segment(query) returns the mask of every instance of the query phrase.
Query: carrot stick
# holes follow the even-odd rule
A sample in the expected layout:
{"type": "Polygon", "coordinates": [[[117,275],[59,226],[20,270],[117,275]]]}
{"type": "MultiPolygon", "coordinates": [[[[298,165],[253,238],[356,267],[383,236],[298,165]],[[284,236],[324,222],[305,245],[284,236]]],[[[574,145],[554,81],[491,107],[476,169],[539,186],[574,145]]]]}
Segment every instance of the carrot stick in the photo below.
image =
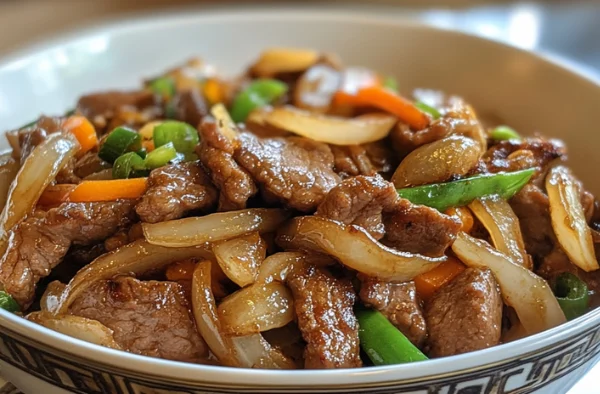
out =
{"type": "Polygon", "coordinates": [[[427,301],[435,292],[453,279],[467,268],[461,263],[461,262],[455,258],[450,257],[448,260],[442,263],[435,268],[414,278],[417,293],[421,299],[427,301]]]}
{"type": "Polygon", "coordinates": [[[147,178],[134,178],[130,179],[125,179],[89,181],[85,181],[76,186],[69,196],[69,200],[73,202],[113,201],[119,199],[133,199],[141,197],[147,189],[147,178]]]}
{"type": "Polygon", "coordinates": [[[83,116],[71,116],[64,121],[63,126],[66,130],[70,132],[75,136],[79,143],[81,148],[79,153],[82,154],[92,149],[98,145],[98,138],[94,126],[90,123],[88,119],[83,116]]]}

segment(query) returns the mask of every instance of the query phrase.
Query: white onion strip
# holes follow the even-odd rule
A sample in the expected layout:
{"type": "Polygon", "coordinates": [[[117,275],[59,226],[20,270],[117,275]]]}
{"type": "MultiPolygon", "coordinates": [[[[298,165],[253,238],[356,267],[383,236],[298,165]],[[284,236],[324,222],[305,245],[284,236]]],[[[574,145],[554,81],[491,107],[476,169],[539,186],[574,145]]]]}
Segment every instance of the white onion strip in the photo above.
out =
{"type": "Polygon", "coordinates": [[[387,247],[378,242],[362,228],[354,225],[347,225],[331,220],[314,216],[306,216],[292,219],[279,235],[278,242],[282,247],[286,248],[316,251],[331,255],[347,267],[370,276],[391,281],[407,281],[434,268],[440,263],[446,260],[446,257],[432,258],[416,254],[401,252],[387,247]]]}
{"type": "Polygon", "coordinates": [[[239,286],[243,287],[254,283],[258,274],[258,270],[261,263],[265,258],[266,254],[266,244],[257,231],[243,236],[218,243],[212,246],[212,250],[219,265],[227,277],[239,286]]]}
{"type": "Polygon", "coordinates": [[[585,215],[580,199],[579,187],[568,169],[563,166],[558,166],[551,169],[546,179],[546,186],[549,202],[552,227],[560,245],[572,262],[580,268],[587,272],[598,270],[600,267],[596,258],[591,231],[586,222],[585,215]]]}
{"type": "Polygon", "coordinates": [[[294,362],[268,343],[261,334],[253,334],[246,336],[232,337],[231,339],[235,348],[239,362],[241,367],[249,368],[270,369],[296,369],[297,367],[294,362]]]}
{"type": "Polygon", "coordinates": [[[302,252],[279,252],[267,257],[262,263],[259,270],[257,280],[258,283],[270,283],[274,281],[285,282],[286,277],[292,269],[294,265],[303,262],[305,259],[305,254],[302,252]]]}
{"type": "Polygon", "coordinates": [[[115,349],[121,349],[121,346],[115,341],[113,336],[114,332],[110,329],[98,321],[78,316],[70,315],[57,315],[47,312],[33,312],[27,316],[27,319],[50,329],[77,339],[103,346],[115,349]]]}
{"type": "Polygon", "coordinates": [[[531,270],[533,267],[532,261],[526,251],[518,219],[508,202],[500,197],[496,195],[476,200],[475,200],[468,206],[471,210],[488,231],[496,249],[510,257],[512,261],[531,270]]]}
{"type": "Polygon", "coordinates": [[[289,213],[281,209],[256,208],[229,212],[216,213],[200,217],[193,217],[151,224],[143,222],[142,226],[146,239],[153,244],[173,248],[200,245],[205,243],[231,239],[254,231],[263,232],[273,232],[288,218],[289,213]]]}
{"type": "Polygon", "coordinates": [[[270,113],[266,114],[266,122],[276,127],[302,136],[311,139],[336,145],[349,145],[362,144],[377,141],[386,137],[397,121],[394,116],[382,114],[368,114],[353,118],[346,118],[316,114],[288,106],[274,108],[270,113]]]}
{"type": "Polygon", "coordinates": [[[212,254],[207,246],[174,249],[153,245],[142,239],[129,244],[101,256],[77,272],[66,287],[61,297],[60,304],[57,309],[58,313],[67,313],[69,307],[75,298],[96,281],[110,278],[120,274],[141,274],[150,270],[159,269],[175,262],[191,258],[211,258],[212,254]]]}
{"type": "Polygon", "coordinates": [[[566,322],[565,316],[559,304],[546,281],[526,268],[511,261],[508,257],[494,249],[484,241],[472,237],[461,231],[451,248],[457,256],[468,266],[483,269],[490,269],[499,283],[504,302],[515,309],[521,323],[529,335],[541,332],[566,322]]]}
{"type": "Polygon", "coordinates": [[[267,284],[257,283],[237,291],[224,299],[217,308],[222,327],[222,332],[226,335],[240,336],[248,335],[282,327],[291,322],[294,318],[293,297],[290,290],[280,282],[274,282],[267,284]]]}

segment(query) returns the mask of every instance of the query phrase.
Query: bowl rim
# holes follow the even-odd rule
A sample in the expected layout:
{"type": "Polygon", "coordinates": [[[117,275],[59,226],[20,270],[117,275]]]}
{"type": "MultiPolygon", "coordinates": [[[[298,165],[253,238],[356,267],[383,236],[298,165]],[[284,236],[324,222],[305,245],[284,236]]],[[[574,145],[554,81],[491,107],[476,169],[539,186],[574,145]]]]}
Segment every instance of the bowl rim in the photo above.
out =
{"type": "MultiPolygon", "coordinates": [[[[353,369],[280,371],[247,369],[201,365],[142,356],[93,344],[61,334],[0,309],[0,326],[48,347],[97,363],[137,374],[148,374],[190,382],[217,383],[231,386],[234,381],[250,387],[318,387],[385,383],[436,378],[468,372],[519,359],[552,347],[563,340],[574,337],[600,324],[600,307],[577,319],[543,332],[509,343],[483,350],[441,359],[429,360],[424,372],[421,363],[353,369]]],[[[350,23],[367,26],[379,25],[425,31],[433,31],[506,49],[553,67],[558,72],[567,73],[572,78],[577,78],[600,89],[600,77],[577,68],[574,63],[563,60],[558,56],[525,50],[505,43],[442,27],[437,27],[405,17],[390,19],[337,11],[316,11],[300,7],[271,7],[267,9],[207,10],[163,13],[158,20],[156,13],[130,18],[124,18],[84,29],[77,29],[34,44],[0,58],[0,73],[20,68],[58,48],[74,46],[95,35],[103,33],[118,36],[133,31],[144,31],[156,29],[163,25],[205,23],[226,23],[251,19],[260,23],[283,18],[300,22],[311,21],[338,23],[350,23]]]]}

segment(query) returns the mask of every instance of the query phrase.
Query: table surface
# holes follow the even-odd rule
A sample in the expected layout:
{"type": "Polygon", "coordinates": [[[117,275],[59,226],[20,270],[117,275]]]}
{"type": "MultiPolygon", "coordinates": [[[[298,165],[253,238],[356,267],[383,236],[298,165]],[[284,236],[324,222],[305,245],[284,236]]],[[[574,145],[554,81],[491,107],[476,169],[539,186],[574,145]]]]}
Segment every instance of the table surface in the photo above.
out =
{"type": "MultiPolygon", "coordinates": [[[[311,1],[303,3],[303,7],[319,7],[330,10],[341,9],[345,12],[370,13],[384,18],[413,17],[435,25],[461,30],[506,42],[523,48],[551,54],[590,74],[600,75],[600,42],[596,39],[600,33],[600,4],[596,1],[571,1],[567,2],[547,1],[540,3],[496,2],[481,0],[456,0],[452,1],[434,0],[373,0],[359,3],[335,1],[317,4],[311,1]]],[[[0,26],[12,34],[0,34],[0,57],[10,52],[53,34],[75,29],[115,17],[122,17],[141,12],[159,12],[167,7],[173,9],[184,7],[193,8],[205,7],[212,2],[204,0],[116,0],[88,1],[66,0],[0,0],[0,26]],[[53,15],[49,19],[44,15],[53,15]]],[[[596,376],[600,376],[599,364],[567,394],[591,394],[598,393],[596,376]]],[[[0,377],[0,394],[14,394],[19,393],[9,383],[5,383],[0,377]]],[[[220,6],[234,6],[220,2],[220,6]]],[[[246,7],[250,1],[242,1],[246,7]]]]}

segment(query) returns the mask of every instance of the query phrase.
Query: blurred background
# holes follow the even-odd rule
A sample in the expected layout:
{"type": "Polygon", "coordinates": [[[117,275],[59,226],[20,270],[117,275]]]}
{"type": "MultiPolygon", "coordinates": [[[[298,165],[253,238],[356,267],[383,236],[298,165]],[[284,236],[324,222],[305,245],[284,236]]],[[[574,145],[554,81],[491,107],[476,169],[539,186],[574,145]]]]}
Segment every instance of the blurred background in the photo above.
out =
{"type": "MultiPolygon", "coordinates": [[[[240,0],[236,1],[212,0],[0,0],[0,58],[33,43],[61,33],[96,26],[108,21],[125,19],[142,14],[221,8],[240,9],[261,7],[303,7],[328,11],[374,15],[387,19],[408,18],[421,20],[425,23],[480,35],[526,49],[540,52],[565,62],[600,79],[600,0],[541,0],[529,2],[518,1],[458,0],[366,0],[361,1],[339,0],[320,1],[308,0],[301,2],[240,0]]],[[[600,364],[568,394],[587,394],[598,393],[597,381],[600,371],[600,364]]],[[[0,392],[3,383],[0,378],[0,392]]]]}

